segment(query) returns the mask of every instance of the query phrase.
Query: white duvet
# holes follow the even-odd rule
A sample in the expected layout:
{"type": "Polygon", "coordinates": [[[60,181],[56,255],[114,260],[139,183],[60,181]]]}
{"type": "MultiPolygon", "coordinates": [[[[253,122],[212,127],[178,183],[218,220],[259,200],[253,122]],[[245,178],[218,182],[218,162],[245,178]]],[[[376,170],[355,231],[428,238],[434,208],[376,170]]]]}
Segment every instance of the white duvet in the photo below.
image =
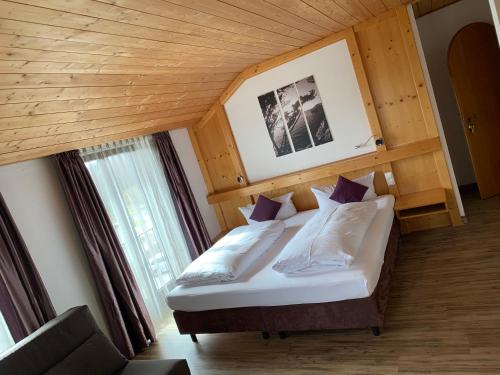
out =
{"type": "Polygon", "coordinates": [[[189,265],[176,281],[178,285],[189,286],[195,286],[235,281],[255,263],[274,243],[281,235],[285,229],[285,225],[283,221],[273,220],[237,227],[229,232],[209,249],[189,265]]]}
{"type": "Polygon", "coordinates": [[[373,201],[365,201],[345,204],[320,211],[304,226],[284,248],[272,268],[276,271],[289,275],[300,274],[321,271],[331,268],[347,268],[351,264],[361,245],[367,231],[377,211],[377,203],[373,201]]]}

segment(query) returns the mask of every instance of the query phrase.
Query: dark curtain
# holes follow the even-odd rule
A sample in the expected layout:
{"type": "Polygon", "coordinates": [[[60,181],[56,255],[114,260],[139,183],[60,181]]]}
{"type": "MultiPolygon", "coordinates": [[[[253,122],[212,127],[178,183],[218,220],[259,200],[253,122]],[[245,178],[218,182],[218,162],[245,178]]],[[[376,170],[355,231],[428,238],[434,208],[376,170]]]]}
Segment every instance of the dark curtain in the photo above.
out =
{"type": "Polygon", "coordinates": [[[200,255],[212,245],[212,243],[203,220],[186,176],[168,131],[154,134],[154,139],[160,154],[167,182],[169,186],[179,219],[192,259],[196,258],[200,255]]]}
{"type": "Polygon", "coordinates": [[[0,192],[0,309],[13,338],[17,342],[25,337],[56,316],[56,314],[47,292],[31,258],[24,241],[15,224],[3,198],[0,192]]]}
{"type": "Polygon", "coordinates": [[[113,341],[118,348],[126,357],[131,358],[137,353],[148,347],[150,341],[155,341],[155,332],[150,318],[132,272],[124,254],[123,250],[95,186],[77,150],[54,155],[60,181],[64,191],[92,271],[105,310],[113,341]]]}

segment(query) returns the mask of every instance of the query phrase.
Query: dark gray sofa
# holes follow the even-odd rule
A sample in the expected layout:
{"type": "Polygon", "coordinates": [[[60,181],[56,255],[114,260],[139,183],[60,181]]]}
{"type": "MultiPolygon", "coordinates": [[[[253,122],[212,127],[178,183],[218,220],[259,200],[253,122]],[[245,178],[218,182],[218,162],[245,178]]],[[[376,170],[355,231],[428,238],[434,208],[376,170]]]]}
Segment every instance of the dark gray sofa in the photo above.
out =
{"type": "Polygon", "coordinates": [[[98,327],[89,310],[86,306],[72,308],[46,324],[29,336],[19,342],[0,356],[0,375],[39,375],[43,374],[52,375],[133,375],[137,374],[146,375],[190,375],[190,370],[185,360],[135,360],[129,361],[119,353],[116,348],[98,327]]]}

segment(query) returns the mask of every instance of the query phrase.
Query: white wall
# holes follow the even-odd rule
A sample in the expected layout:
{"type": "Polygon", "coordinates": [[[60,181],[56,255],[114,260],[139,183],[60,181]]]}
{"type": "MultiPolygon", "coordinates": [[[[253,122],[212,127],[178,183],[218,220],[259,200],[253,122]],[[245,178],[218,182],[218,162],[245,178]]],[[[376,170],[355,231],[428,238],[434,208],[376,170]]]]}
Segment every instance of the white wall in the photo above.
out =
{"type": "Polygon", "coordinates": [[[88,305],[100,327],[108,334],[108,330],[99,297],[77,232],[54,168],[50,159],[44,158],[4,166],[0,166],[0,189],[45,285],[58,315],[71,307],[78,305],[88,305]]]}
{"type": "Polygon", "coordinates": [[[449,45],[453,37],[462,27],[474,22],[485,22],[492,23],[491,15],[488,0],[463,0],[417,19],[417,24],[439,111],[458,184],[465,185],[475,182],[475,177],[457,105],[448,72],[447,54],[449,45]]]}
{"type": "Polygon", "coordinates": [[[217,237],[221,230],[215,212],[212,206],[208,204],[206,197],[207,197],[208,191],[205,183],[192,145],[189,136],[187,129],[180,129],[176,130],[170,131],[171,138],[185,172],[206,226],[211,238],[217,237]]]}
{"type": "Polygon", "coordinates": [[[346,42],[342,40],[251,78],[244,82],[225,104],[225,108],[248,178],[252,182],[312,167],[374,151],[376,148],[373,141],[365,147],[355,149],[355,145],[365,142],[372,134],[346,42]],[[310,76],[314,76],[323,104],[324,110],[335,141],[276,158],[258,100],[258,96],[310,76]]]}
{"type": "Polygon", "coordinates": [[[498,40],[500,45],[500,20],[499,16],[500,10],[500,0],[489,0],[493,20],[496,30],[498,40]]]}

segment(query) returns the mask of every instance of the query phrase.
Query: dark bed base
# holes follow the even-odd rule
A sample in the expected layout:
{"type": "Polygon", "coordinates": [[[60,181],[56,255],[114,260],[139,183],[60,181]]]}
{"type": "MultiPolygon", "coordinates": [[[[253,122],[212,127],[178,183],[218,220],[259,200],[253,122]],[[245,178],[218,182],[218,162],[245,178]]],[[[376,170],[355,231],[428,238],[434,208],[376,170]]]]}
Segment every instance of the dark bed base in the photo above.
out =
{"type": "Polygon", "coordinates": [[[394,269],[399,244],[400,232],[396,220],[391,229],[380,277],[376,288],[370,297],[364,298],[324,303],[235,308],[211,310],[193,312],[179,311],[174,311],[174,317],[180,334],[190,334],[193,341],[197,343],[196,334],[201,333],[215,333],[253,331],[262,331],[264,338],[268,338],[270,334],[279,333],[281,338],[286,337],[285,332],[296,331],[327,330],[340,329],[371,328],[374,335],[378,336],[384,321],[384,315],[388,301],[391,277],[394,269]]]}

